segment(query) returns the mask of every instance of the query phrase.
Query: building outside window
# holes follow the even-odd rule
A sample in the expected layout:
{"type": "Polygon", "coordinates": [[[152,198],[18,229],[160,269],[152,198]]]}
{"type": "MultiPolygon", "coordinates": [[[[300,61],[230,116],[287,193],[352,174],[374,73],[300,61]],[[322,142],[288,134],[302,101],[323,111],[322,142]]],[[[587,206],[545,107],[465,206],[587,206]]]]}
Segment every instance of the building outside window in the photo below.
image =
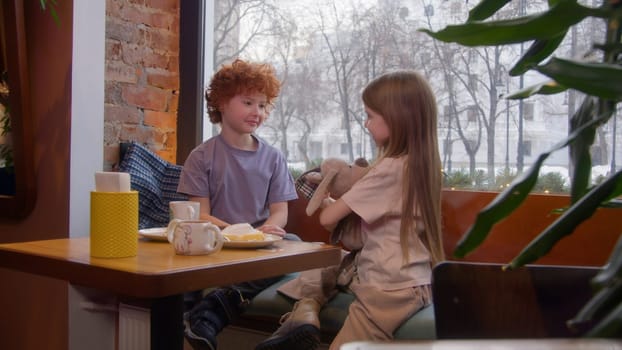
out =
{"type": "MultiPolygon", "coordinates": [[[[520,103],[514,100],[505,100],[500,96],[543,81],[543,77],[530,73],[524,76],[524,81],[506,75],[522,51],[521,46],[487,47],[465,47],[437,42],[419,32],[420,28],[440,29],[449,24],[462,23],[475,3],[453,0],[423,4],[410,1],[388,0],[347,1],[329,0],[316,1],[254,0],[239,2],[215,0],[214,68],[237,57],[271,63],[275,66],[283,83],[282,92],[266,124],[258,131],[259,135],[288,154],[291,166],[305,169],[312,166],[311,162],[330,157],[339,157],[352,162],[357,157],[372,159],[376,153],[372,139],[364,127],[365,115],[359,93],[370,79],[391,69],[415,69],[427,77],[435,92],[439,108],[438,129],[439,148],[445,172],[467,172],[473,177],[486,173],[488,186],[479,190],[494,190],[494,178],[504,168],[516,175],[518,164],[523,162],[526,170],[534,160],[531,155],[545,151],[567,136],[568,113],[578,108],[578,100],[570,100],[566,94],[532,97],[520,103]],[[282,145],[283,129],[287,135],[288,144],[282,145]]],[[[587,25],[560,45],[561,55],[567,56],[573,45],[576,52],[588,52],[590,38],[604,35],[587,25]]],[[[500,14],[512,17],[521,11],[535,13],[548,6],[546,0],[535,0],[531,2],[509,2],[500,14]],[[526,8],[517,8],[524,3],[526,8]]],[[[621,154],[612,127],[605,127],[599,135],[602,144],[599,159],[621,154]]],[[[544,169],[559,172],[562,178],[568,179],[568,155],[561,152],[551,157],[544,169]]],[[[609,171],[606,166],[594,167],[593,178],[609,171]]]]}

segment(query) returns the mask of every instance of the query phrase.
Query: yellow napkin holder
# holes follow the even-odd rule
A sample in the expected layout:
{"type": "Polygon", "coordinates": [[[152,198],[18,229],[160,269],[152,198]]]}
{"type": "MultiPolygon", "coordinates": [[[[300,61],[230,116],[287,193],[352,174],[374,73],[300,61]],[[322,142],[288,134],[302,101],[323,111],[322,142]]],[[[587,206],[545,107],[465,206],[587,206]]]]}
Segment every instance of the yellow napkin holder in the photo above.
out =
{"type": "Polygon", "coordinates": [[[90,242],[90,253],[91,257],[112,258],[132,257],[137,255],[138,243],[138,191],[120,192],[103,192],[91,191],[90,242]]]}

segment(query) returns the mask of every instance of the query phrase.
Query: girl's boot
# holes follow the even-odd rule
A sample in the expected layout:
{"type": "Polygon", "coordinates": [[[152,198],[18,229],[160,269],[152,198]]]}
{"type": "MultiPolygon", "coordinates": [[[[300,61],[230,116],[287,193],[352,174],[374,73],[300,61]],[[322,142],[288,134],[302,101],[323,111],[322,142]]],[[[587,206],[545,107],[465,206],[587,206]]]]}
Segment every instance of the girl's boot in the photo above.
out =
{"type": "Polygon", "coordinates": [[[284,314],[281,319],[281,326],[268,338],[256,346],[255,350],[312,350],[317,348],[320,343],[320,327],[318,315],[320,308],[320,304],[312,298],[303,298],[296,303],[291,312],[284,314]]]}

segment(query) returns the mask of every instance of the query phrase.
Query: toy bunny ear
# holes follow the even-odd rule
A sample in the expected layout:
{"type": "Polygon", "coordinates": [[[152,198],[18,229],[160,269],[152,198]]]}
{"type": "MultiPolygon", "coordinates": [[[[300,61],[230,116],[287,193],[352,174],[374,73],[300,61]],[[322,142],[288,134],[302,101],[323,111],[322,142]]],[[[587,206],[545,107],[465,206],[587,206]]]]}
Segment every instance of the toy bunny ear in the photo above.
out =
{"type": "Polygon", "coordinates": [[[306,208],[306,215],[311,216],[320,206],[322,201],[326,196],[328,192],[328,188],[330,184],[337,174],[337,170],[331,169],[322,180],[316,189],[311,198],[306,208]]]}

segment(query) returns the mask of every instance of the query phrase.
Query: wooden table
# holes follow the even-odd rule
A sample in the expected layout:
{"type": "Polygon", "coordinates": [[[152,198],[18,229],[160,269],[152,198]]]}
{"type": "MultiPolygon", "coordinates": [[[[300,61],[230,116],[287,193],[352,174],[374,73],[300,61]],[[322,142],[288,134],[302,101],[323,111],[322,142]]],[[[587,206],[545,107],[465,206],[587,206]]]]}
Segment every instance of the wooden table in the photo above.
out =
{"type": "Polygon", "coordinates": [[[69,238],[4,244],[0,244],[0,267],[7,268],[68,281],[73,284],[104,290],[121,296],[144,299],[151,304],[151,349],[183,349],[182,315],[183,311],[183,293],[210,287],[263,278],[337,264],[340,260],[340,247],[305,242],[281,241],[262,249],[224,249],[214,255],[184,256],[176,255],[171,245],[165,242],[139,241],[137,256],[128,258],[90,258],[90,238],[69,238]]]}
{"type": "Polygon", "coordinates": [[[504,339],[470,340],[432,340],[386,343],[364,342],[355,342],[342,345],[340,350],[501,350],[574,350],[622,350],[622,340],[606,339],[589,339],[585,338],[569,339],[504,339]]]}

